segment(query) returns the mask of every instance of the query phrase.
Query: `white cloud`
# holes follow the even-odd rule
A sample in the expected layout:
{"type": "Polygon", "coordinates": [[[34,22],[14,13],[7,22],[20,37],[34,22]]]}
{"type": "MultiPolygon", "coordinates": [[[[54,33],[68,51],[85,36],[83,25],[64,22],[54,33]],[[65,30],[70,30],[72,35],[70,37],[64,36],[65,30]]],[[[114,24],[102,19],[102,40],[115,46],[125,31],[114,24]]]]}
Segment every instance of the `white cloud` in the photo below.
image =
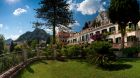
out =
{"type": "MultiPolygon", "coordinates": [[[[56,34],[60,31],[62,30],[65,31],[72,31],[66,27],[62,25],[60,25],[60,26],[55,28],[56,34]]],[[[80,26],[79,22],[77,21],[76,20],[74,24],[69,24],[68,28],[69,27],[73,28],[72,29],[78,26],[80,26]]],[[[52,29],[46,28],[48,29],[45,29],[46,32],[50,34],[53,34],[52,29]]]]}
{"type": "MultiPolygon", "coordinates": [[[[45,30],[46,32],[52,35],[53,33],[52,29],[49,29],[49,28],[45,30]]],[[[56,33],[60,32],[59,31],[59,28],[57,26],[55,29],[56,33]]]]}
{"type": "Polygon", "coordinates": [[[27,12],[27,10],[25,9],[20,8],[16,9],[13,13],[15,16],[17,16],[27,12]]]}
{"type": "Polygon", "coordinates": [[[52,34],[52,29],[47,28],[47,29],[44,30],[48,33],[51,34],[52,34]]]}
{"type": "Polygon", "coordinates": [[[69,24],[69,28],[70,27],[80,26],[80,23],[77,21],[76,20],[74,24],[69,24]]]}
{"type": "Polygon", "coordinates": [[[0,28],[3,28],[3,24],[0,24],[0,28]]]}
{"type": "Polygon", "coordinates": [[[68,9],[78,11],[82,13],[84,15],[90,15],[94,14],[98,11],[104,11],[105,10],[103,6],[108,4],[105,2],[107,1],[99,0],[84,0],[80,3],[76,3],[76,0],[68,0],[69,5],[70,3],[70,8],[68,9]]]}
{"type": "Polygon", "coordinates": [[[10,4],[13,3],[19,2],[21,0],[6,0],[6,2],[10,4]]]}
{"type": "Polygon", "coordinates": [[[68,0],[68,4],[70,4],[69,7],[70,10],[76,10],[77,7],[76,0],[72,1],[74,0],[68,0]]]}
{"type": "Polygon", "coordinates": [[[85,0],[79,4],[78,5],[77,11],[80,11],[83,15],[87,15],[85,14],[90,15],[91,15],[97,12],[97,9],[98,11],[101,5],[100,0],[85,0]]]}
{"type": "Polygon", "coordinates": [[[105,8],[101,5],[98,11],[100,12],[105,11],[105,8]]]}
{"type": "Polygon", "coordinates": [[[13,40],[19,39],[17,38],[21,35],[9,35],[11,36],[7,39],[11,38],[13,40]]]}
{"type": "Polygon", "coordinates": [[[59,29],[59,28],[60,27],[56,27],[55,29],[57,34],[60,30],[59,29]]]}

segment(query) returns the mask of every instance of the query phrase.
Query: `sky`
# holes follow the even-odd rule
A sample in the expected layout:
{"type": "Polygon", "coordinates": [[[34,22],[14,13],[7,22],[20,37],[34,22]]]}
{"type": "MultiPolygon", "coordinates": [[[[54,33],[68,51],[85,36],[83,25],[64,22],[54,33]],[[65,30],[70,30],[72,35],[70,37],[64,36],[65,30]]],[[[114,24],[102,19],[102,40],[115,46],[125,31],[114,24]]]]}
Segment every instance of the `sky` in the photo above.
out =
{"type": "MultiPolygon", "coordinates": [[[[7,39],[11,38],[11,39],[15,40],[22,34],[28,31],[32,31],[34,30],[33,25],[32,23],[37,20],[39,19],[35,18],[35,14],[36,14],[34,9],[35,9],[41,6],[38,3],[42,0],[0,0],[0,34],[3,34],[6,40],[7,39]]],[[[69,8],[73,13],[74,20],[76,21],[74,24],[70,24],[71,28],[72,26],[73,31],[77,32],[81,31],[82,27],[83,27],[85,22],[87,21],[91,21],[92,20],[97,16],[99,12],[104,11],[105,11],[109,4],[109,0],[67,0],[70,5],[69,8]]],[[[48,33],[52,33],[51,30],[46,28],[45,31],[48,33]]]]}

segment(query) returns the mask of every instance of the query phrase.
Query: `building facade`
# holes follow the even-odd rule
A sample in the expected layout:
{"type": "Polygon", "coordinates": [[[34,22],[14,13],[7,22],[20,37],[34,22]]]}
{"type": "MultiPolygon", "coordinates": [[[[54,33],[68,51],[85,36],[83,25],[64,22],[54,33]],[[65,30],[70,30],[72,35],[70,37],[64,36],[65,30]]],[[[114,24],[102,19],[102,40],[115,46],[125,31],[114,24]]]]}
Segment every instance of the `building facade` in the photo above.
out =
{"type": "Polygon", "coordinates": [[[58,41],[60,44],[65,45],[69,43],[67,41],[69,37],[70,39],[70,33],[69,32],[61,31],[59,32],[58,32],[56,36],[58,41]]]}
{"type": "MultiPolygon", "coordinates": [[[[80,32],[73,33],[69,33],[69,37],[67,39],[67,44],[70,45],[77,44],[88,43],[92,43],[90,42],[95,41],[90,37],[93,35],[97,33],[101,33],[100,34],[104,33],[108,33],[107,39],[110,40],[111,40],[112,44],[113,42],[113,47],[116,48],[120,48],[121,39],[121,35],[119,26],[116,24],[114,24],[110,23],[110,21],[107,16],[106,12],[101,12],[97,17],[97,18],[90,23],[88,28],[85,29],[80,32]]],[[[135,42],[133,41],[140,41],[140,22],[136,25],[138,26],[135,26],[132,24],[130,22],[126,28],[125,42],[125,47],[128,47],[133,46],[131,45],[135,42]]]]}

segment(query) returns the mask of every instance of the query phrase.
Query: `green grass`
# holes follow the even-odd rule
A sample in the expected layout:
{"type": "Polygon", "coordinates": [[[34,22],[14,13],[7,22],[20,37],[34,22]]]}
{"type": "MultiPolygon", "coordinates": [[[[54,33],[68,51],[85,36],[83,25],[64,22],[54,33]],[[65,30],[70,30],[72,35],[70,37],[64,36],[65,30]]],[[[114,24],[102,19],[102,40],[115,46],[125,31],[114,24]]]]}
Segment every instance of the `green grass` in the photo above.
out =
{"type": "Polygon", "coordinates": [[[67,62],[51,61],[42,61],[34,63],[26,68],[27,69],[22,70],[18,76],[16,77],[19,78],[140,78],[140,59],[126,59],[128,60],[124,59],[126,60],[119,60],[119,63],[121,64],[117,64],[113,66],[111,67],[113,68],[107,69],[108,68],[102,69],[98,68],[93,65],[87,64],[87,63],[74,60],[71,60],[67,62]]]}

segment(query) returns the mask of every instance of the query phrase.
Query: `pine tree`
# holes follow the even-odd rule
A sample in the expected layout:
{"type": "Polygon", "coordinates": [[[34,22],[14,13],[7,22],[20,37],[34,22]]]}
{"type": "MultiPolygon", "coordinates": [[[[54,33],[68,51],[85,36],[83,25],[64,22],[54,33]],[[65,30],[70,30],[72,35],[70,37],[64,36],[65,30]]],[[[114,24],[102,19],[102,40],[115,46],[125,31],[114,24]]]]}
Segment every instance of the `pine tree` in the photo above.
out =
{"type": "Polygon", "coordinates": [[[56,35],[55,29],[56,27],[60,27],[62,25],[69,28],[69,24],[72,23],[70,24],[74,23],[72,12],[69,10],[69,3],[68,5],[67,0],[43,0],[38,4],[40,4],[40,8],[35,9],[36,11],[36,17],[39,18],[43,19],[45,21],[44,25],[47,26],[48,26],[48,27],[53,29],[53,44],[57,43],[56,42],[55,33],[56,35]]]}

